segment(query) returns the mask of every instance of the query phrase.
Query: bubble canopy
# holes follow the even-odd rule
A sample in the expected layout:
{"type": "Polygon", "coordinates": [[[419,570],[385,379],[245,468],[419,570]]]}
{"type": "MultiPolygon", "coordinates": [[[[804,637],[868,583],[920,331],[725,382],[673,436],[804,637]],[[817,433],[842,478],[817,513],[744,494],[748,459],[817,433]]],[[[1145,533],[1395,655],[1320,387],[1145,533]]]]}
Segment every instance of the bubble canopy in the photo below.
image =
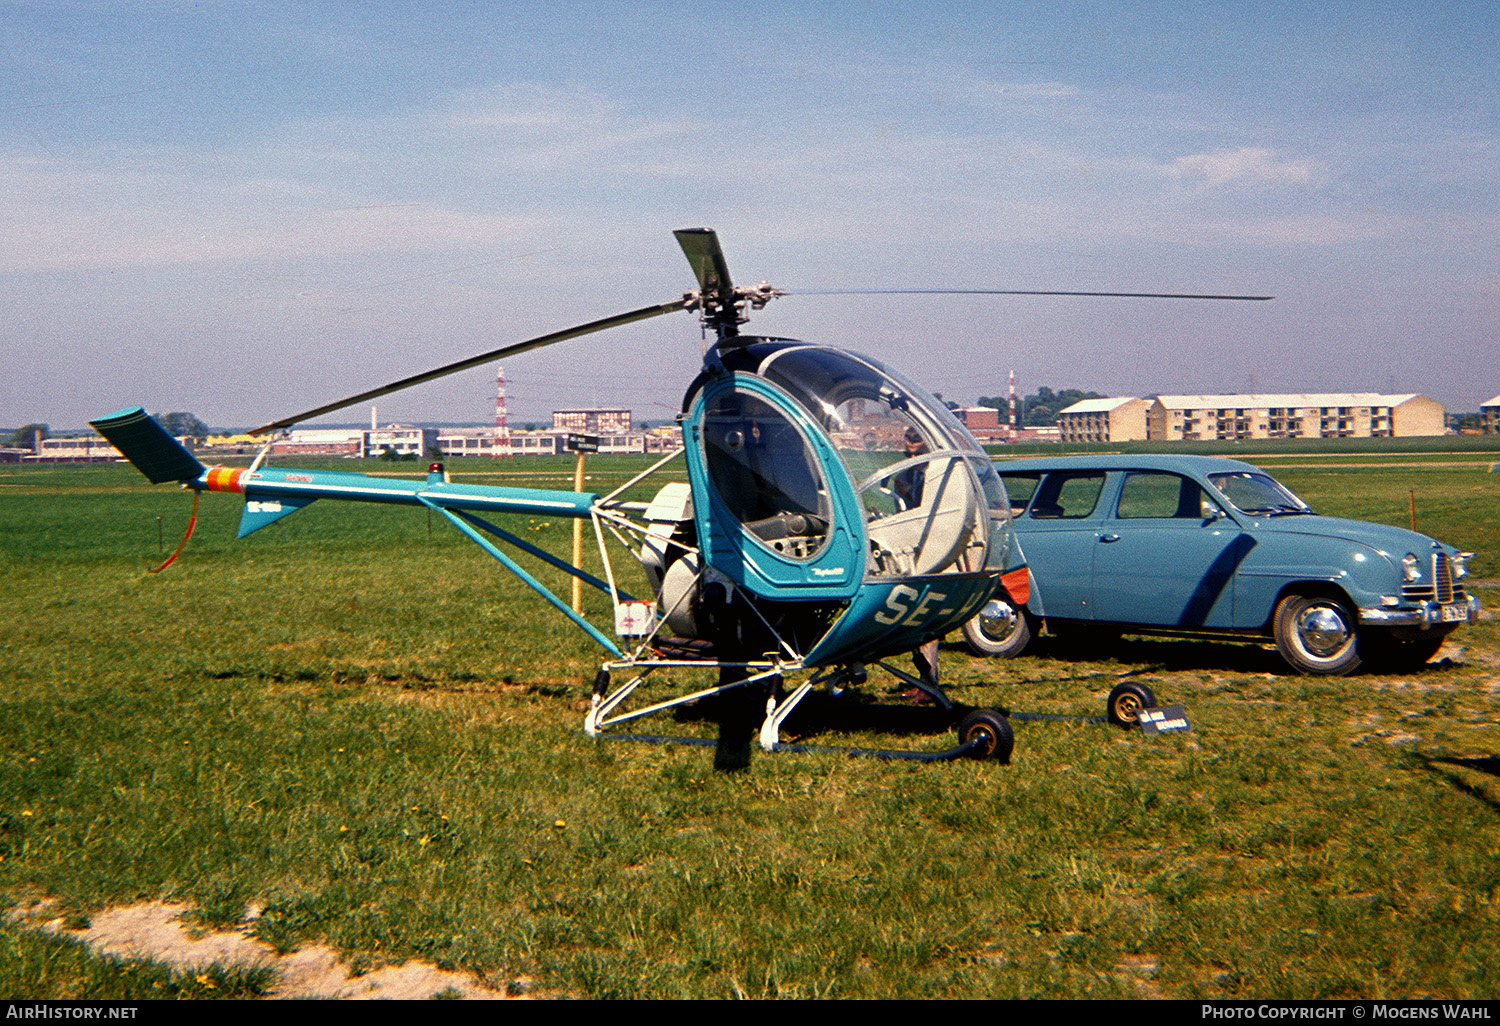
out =
{"type": "Polygon", "coordinates": [[[790,422],[772,428],[771,403],[748,393],[733,397],[700,380],[699,384],[717,395],[703,411],[705,463],[718,496],[752,536],[789,560],[816,558],[839,526],[827,493],[833,478],[846,476],[817,458],[821,451],[836,455],[858,500],[853,518],[862,517],[868,552],[865,576],[884,577],[980,572],[1002,568],[1012,543],[1005,491],[988,455],[946,406],[919,386],[871,358],[845,350],[763,338],[720,353],[725,370],[763,380],[791,398],[825,437],[813,438],[790,422]],[[796,544],[768,540],[768,534],[785,535],[788,523],[796,526],[796,544]],[[755,458],[753,443],[772,440],[771,453],[755,458]]]}

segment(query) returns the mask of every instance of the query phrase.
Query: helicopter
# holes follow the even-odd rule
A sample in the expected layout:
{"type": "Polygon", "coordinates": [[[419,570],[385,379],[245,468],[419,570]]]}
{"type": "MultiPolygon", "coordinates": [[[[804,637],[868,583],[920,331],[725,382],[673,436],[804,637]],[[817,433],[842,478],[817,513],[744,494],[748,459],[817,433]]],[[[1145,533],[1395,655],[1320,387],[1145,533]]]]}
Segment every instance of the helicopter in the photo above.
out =
{"type": "MultiPolygon", "coordinates": [[[[178,482],[196,493],[220,492],[242,495],[241,539],[320,499],[382,503],[434,510],[604,649],[582,729],[597,738],[639,718],[721,699],[732,692],[761,711],[755,737],[763,751],[782,750],[781,726],[815,687],[839,695],[866,682],[868,667],[880,666],[957,721],[958,746],[939,753],[867,752],[935,761],[964,757],[1009,761],[1015,738],[1005,710],[957,706],[917,657],[915,674],[890,662],[960,627],[989,608],[1023,608],[1032,580],[1012,526],[1006,492],[989,456],[943,403],[897,371],[866,355],[786,338],[741,334],[750,312],[787,293],[768,284],[735,286],[715,231],[701,227],[674,232],[700,286],[676,299],[514,343],[255,428],[251,434],[271,436],[293,424],[447,375],[580,336],[675,312],[696,312],[713,341],[681,404],[682,446],[608,494],[456,483],[437,462],[424,480],[399,480],[342,472],[274,468],[263,465],[270,441],[248,468],[206,466],[139,407],[122,409],[90,423],[153,483],[178,482]],[[596,539],[605,576],[590,574],[485,518],[499,514],[529,514],[589,521],[596,539]],[[574,610],[497,543],[528,554],[608,595],[616,615],[611,634],[574,610]],[[640,685],[686,670],[717,672],[717,683],[640,702],[640,685]],[[654,594],[642,600],[621,589],[609,541],[638,563],[654,594]],[[649,501],[626,500],[627,493],[681,458],[688,479],[664,482],[649,501]]],[[[991,294],[1225,298],[1153,294],[982,290],[991,294]]],[[[1109,708],[1139,708],[1141,695],[1110,695],[1109,708]]]]}

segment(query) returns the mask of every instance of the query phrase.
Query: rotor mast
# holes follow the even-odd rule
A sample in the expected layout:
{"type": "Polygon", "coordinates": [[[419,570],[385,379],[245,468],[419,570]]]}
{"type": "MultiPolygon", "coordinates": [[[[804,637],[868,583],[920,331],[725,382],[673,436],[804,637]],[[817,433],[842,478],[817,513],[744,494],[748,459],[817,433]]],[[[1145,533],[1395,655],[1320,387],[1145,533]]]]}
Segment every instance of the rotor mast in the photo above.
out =
{"type": "Polygon", "coordinates": [[[698,311],[705,326],[714,329],[719,345],[733,345],[732,340],[739,335],[738,326],[748,320],[744,307],[761,310],[769,300],[783,294],[764,281],[755,286],[737,287],[732,284],[727,263],[714,230],[705,228],[678,230],[674,233],[700,285],[699,291],[685,293],[683,297],[684,308],[698,311]]]}

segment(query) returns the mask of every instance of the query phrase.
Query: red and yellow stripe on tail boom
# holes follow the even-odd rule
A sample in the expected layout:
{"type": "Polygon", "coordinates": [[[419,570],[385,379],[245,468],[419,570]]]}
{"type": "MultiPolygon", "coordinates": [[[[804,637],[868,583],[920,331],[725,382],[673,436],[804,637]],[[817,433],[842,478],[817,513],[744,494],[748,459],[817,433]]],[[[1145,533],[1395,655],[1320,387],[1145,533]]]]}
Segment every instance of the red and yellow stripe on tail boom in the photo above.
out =
{"type": "Polygon", "coordinates": [[[245,469],[215,466],[208,469],[204,475],[206,490],[218,492],[243,493],[245,489],[242,480],[246,473],[245,469]]]}

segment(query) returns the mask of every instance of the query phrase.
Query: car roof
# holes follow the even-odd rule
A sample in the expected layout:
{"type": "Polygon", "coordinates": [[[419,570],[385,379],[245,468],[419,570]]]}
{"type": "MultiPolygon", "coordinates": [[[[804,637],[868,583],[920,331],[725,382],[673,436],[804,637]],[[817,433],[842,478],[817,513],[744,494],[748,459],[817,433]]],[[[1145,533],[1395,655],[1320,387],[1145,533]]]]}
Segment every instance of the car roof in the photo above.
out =
{"type": "Polygon", "coordinates": [[[1216,456],[1161,454],[1100,454],[1088,455],[1007,459],[999,455],[995,459],[996,470],[1001,473],[1026,472],[1113,470],[1155,470],[1202,476],[1207,474],[1240,471],[1259,471],[1257,467],[1241,461],[1216,456]]]}

